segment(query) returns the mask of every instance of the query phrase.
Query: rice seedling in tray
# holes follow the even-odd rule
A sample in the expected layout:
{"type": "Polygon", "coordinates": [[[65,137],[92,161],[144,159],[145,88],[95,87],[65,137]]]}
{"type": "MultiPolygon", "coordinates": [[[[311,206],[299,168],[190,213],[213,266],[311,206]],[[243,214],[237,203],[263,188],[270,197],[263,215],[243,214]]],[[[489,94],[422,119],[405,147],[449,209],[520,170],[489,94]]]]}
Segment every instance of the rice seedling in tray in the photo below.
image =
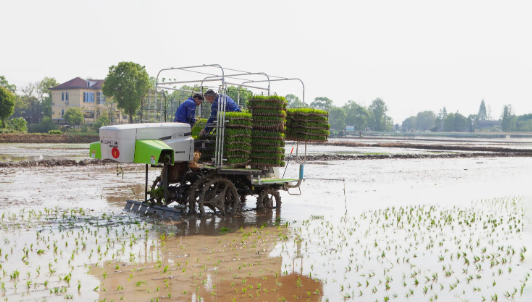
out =
{"type": "Polygon", "coordinates": [[[227,143],[225,144],[224,145],[224,151],[235,151],[244,152],[248,154],[250,153],[252,149],[251,144],[247,143],[241,143],[237,144],[231,143],[232,144],[227,143]]]}
{"type": "Polygon", "coordinates": [[[298,108],[296,109],[288,109],[287,126],[287,139],[297,141],[314,142],[328,140],[330,126],[328,123],[328,115],[326,111],[307,108],[298,108]]]}
{"type": "Polygon", "coordinates": [[[259,131],[253,130],[252,133],[252,138],[254,139],[258,138],[270,140],[278,140],[283,141],[285,137],[285,134],[280,132],[273,132],[259,131]]]}
{"type": "Polygon", "coordinates": [[[328,113],[327,111],[309,108],[295,108],[293,109],[288,109],[288,113],[291,115],[314,116],[317,116],[328,117],[328,113]]]}
{"type": "Polygon", "coordinates": [[[252,137],[252,152],[250,156],[252,165],[265,167],[272,166],[280,166],[284,157],[284,136],[286,121],[286,102],[285,98],[276,96],[256,96],[248,103],[252,113],[252,122],[253,126],[252,137]]]}
{"type": "Polygon", "coordinates": [[[284,123],[275,124],[263,123],[257,123],[253,125],[253,129],[255,130],[274,131],[284,131],[285,127],[284,123]]]}
{"type": "Polygon", "coordinates": [[[253,138],[252,141],[252,145],[274,146],[277,147],[284,147],[285,145],[284,141],[280,140],[275,140],[264,138],[253,138]]]}
{"type": "Polygon", "coordinates": [[[297,128],[289,128],[287,132],[293,134],[291,133],[303,134],[311,136],[328,136],[329,134],[329,130],[321,129],[317,129],[297,128]]]}
{"type": "Polygon", "coordinates": [[[296,133],[292,133],[288,132],[286,138],[287,140],[303,142],[317,142],[326,141],[328,138],[328,136],[318,135],[309,135],[296,133]]]}
{"type": "Polygon", "coordinates": [[[249,161],[249,155],[252,149],[251,144],[252,114],[245,112],[227,112],[225,118],[226,120],[224,134],[224,159],[226,159],[226,164],[231,165],[246,165],[249,161]]]}
{"type": "Polygon", "coordinates": [[[225,127],[230,128],[247,128],[251,129],[252,127],[252,117],[250,113],[232,112],[227,112],[225,117],[226,121],[225,127]]]}
{"type": "Polygon", "coordinates": [[[287,119],[287,127],[290,128],[297,128],[318,129],[323,129],[328,130],[330,129],[330,125],[326,122],[318,122],[298,121],[290,119],[287,119]]]}
{"type": "Polygon", "coordinates": [[[238,135],[234,136],[226,136],[224,140],[225,143],[233,143],[240,144],[238,143],[247,144],[251,144],[252,140],[250,136],[244,135],[238,135]]]}
{"type": "Polygon", "coordinates": [[[285,98],[280,96],[254,96],[249,102],[248,107],[251,108],[273,108],[286,109],[287,102],[285,98]]]}
{"type": "Polygon", "coordinates": [[[262,108],[258,109],[254,109],[252,110],[253,114],[253,116],[275,116],[286,117],[286,111],[278,109],[267,109],[262,108]]]}
{"type": "Polygon", "coordinates": [[[247,137],[251,137],[251,129],[233,128],[228,128],[230,129],[225,129],[224,133],[224,137],[228,138],[229,137],[237,137],[242,136],[247,137]]]}

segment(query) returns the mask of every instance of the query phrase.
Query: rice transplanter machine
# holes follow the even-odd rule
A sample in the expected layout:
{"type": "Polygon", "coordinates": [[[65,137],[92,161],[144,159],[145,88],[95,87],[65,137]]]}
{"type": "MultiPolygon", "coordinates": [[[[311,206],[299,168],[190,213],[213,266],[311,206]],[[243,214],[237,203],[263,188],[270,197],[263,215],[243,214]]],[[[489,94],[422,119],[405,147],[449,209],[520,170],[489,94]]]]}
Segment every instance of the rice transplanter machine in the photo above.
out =
{"type": "Polygon", "coordinates": [[[281,179],[279,168],[269,167],[253,167],[247,166],[239,168],[225,164],[224,156],[224,130],[226,126],[226,94],[229,86],[238,87],[240,93],[241,87],[262,91],[265,95],[270,95],[270,86],[272,82],[287,81],[299,81],[303,86],[303,102],[304,100],[304,84],[300,79],[273,76],[260,72],[246,72],[222,67],[218,64],[161,69],[157,77],[157,89],[182,91],[190,93],[203,93],[203,87],[215,87],[219,94],[217,118],[213,126],[215,130],[214,138],[206,139],[192,139],[190,125],[183,123],[163,122],[117,125],[101,127],[99,133],[101,141],[90,144],[90,154],[91,158],[108,159],[120,163],[133,163],[144,164],[146,168],[145,197],[143,201],[127,201],[126,209],[146,213],[153,213],[166,217],[177,217],[183,213],[198,213],[203,216],[207,209],[223,215],[234,214],[240,210],[247,196],[257,195],[256,209],[279,209],[281,205],[280,189],[287,191],[291,188],[299,188],[303,180],[304,162],[300,159],[298,142],[295,158],[299,166],[299,177],[295,179],[281,179]],[[159,75],[172,72],[185,72],[189,75],[200,75],[200,78],[159,82],[159,75]],[[150,188],[148,182],[148,171],[150,166],[162,168],[161,175],[157,177],[150,188]],[[214,157],[208,162],[198,162],[199,154],[208,148],[214,148],[214,157]],[[197,83],[192,90],[177,89],[168,85],[197,83]],[[207,82],[211,86],[204,86],[207,82]]]}

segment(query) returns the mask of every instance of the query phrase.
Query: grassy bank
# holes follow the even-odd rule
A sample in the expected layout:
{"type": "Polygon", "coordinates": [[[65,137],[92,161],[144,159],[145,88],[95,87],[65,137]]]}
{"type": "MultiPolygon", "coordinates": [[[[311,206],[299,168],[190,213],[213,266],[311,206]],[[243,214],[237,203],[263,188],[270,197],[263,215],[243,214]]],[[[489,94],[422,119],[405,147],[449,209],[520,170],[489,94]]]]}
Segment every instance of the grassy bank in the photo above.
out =
{"type": "Polygon", "coordinates": [[[79,133],[55,134],[33,133],[0,133],[0,143],[89,143],[94,142],[99,140],[99,137],[97,133],[79,133]]]}

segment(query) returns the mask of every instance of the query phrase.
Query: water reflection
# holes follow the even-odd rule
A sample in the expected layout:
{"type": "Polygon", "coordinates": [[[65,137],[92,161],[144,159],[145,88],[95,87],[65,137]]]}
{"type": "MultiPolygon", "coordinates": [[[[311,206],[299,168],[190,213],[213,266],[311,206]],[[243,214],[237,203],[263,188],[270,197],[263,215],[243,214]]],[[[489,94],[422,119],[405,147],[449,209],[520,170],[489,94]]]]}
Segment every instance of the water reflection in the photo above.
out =
{"type": "Polygon", "coordinates": [[[184,216],[180,220],[157,225],[157,238],[147,239],[138,243],[136,251],[122,256],[129,261],[107,262],[104,267],[91,270],[90,274],[98,278],[101,282],[99,300],[109,300],[146,301],[166,298],[188,301],[210,300],[215,301],[231,301],[252,298],[261,301],[275,301],[285,299],[303,298],[307,301],[319,301],[323,290],[322,283],[284,266],[287,247],[290,229],[276,224],[276,219],[281,214],[276,211],[263,211],[229,217],[210,216],[201,218],[184,216]]]}

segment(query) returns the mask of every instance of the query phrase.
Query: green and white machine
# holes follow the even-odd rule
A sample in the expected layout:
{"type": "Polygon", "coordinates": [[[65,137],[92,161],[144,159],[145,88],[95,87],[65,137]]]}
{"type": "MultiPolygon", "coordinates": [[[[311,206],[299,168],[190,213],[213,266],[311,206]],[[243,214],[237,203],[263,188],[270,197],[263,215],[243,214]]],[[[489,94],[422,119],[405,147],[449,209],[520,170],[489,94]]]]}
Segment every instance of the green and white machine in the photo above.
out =
{"type": "MultiPolygon", "coordinates": [[[[173,90],[203,94],[204,87],[217,90],[220,96],[218,103],[217,120],[213,126],[215,135],[208,139],[192,139],[190,125],[181,123],[166,123],[166,99],[160,99],[160,104],[143,104],[140,111],[149,111],[142,117],[147,120],[160,119],[160,123],[149,123],[108,126],[100,128],[100,141],[90,144],[90,157],[122,163],[137,163],[146,165],[145,201],[127,201],[126,209],[146,213],[154,213],[166,217],[178,215],[182,212],[206,214],[206,208],[224,215],[228,213],[234,214],[240,211],[248,196],[257,195],[256,209],[280,209],[281,205],[280,191],[299,187],[303,179],[304,164],[296,150],[295,162],[299,164],[299,179],[285,179],[280,177],[278,168],[249,166],[237,167],[228,166],[224,157],[224,138],[227,89],[231,86],[250,89],[260,90],[262,95],[270,95],[270,86],[272,82],[283,81],[298,81],[303,84],[299,78],[287,78],[268,75],[262,72],[246,72],[222,67],[217,64],[162,69],[157,76],[156,90],[173,90]],[[159,82],[159,74],[185,71],[200,78],[159,82]],[[152,187],[148,188],[148,170],[149,166],[162,168],[162,172],[153,182],[152,187]],[[214,155],[205,162],[196,162],[201,152],[214,155]],[[180,84],[195,85],[199,89],[187,90],[173,88],[180,84]],[[165,111],[163,115],[154,113],[152,108],[159,108],[165,111]]],[[[173,74],[166,78],[175,78],[173,74]]]]}
{"type": "Polygon", "coordinates": [[[180,123],[148,123],[144,124],[131,124],[107,126],[100,128],[100,142],[90,143],[90,154],[91,158],[108,159],[123,163],[138,163],[155,165],[160,163],[169,162],[173,164],[175,162],[187,162],[193,160],[194,150],[194,141],[191,136],[191,129],[188,124],[180,123]]]}

